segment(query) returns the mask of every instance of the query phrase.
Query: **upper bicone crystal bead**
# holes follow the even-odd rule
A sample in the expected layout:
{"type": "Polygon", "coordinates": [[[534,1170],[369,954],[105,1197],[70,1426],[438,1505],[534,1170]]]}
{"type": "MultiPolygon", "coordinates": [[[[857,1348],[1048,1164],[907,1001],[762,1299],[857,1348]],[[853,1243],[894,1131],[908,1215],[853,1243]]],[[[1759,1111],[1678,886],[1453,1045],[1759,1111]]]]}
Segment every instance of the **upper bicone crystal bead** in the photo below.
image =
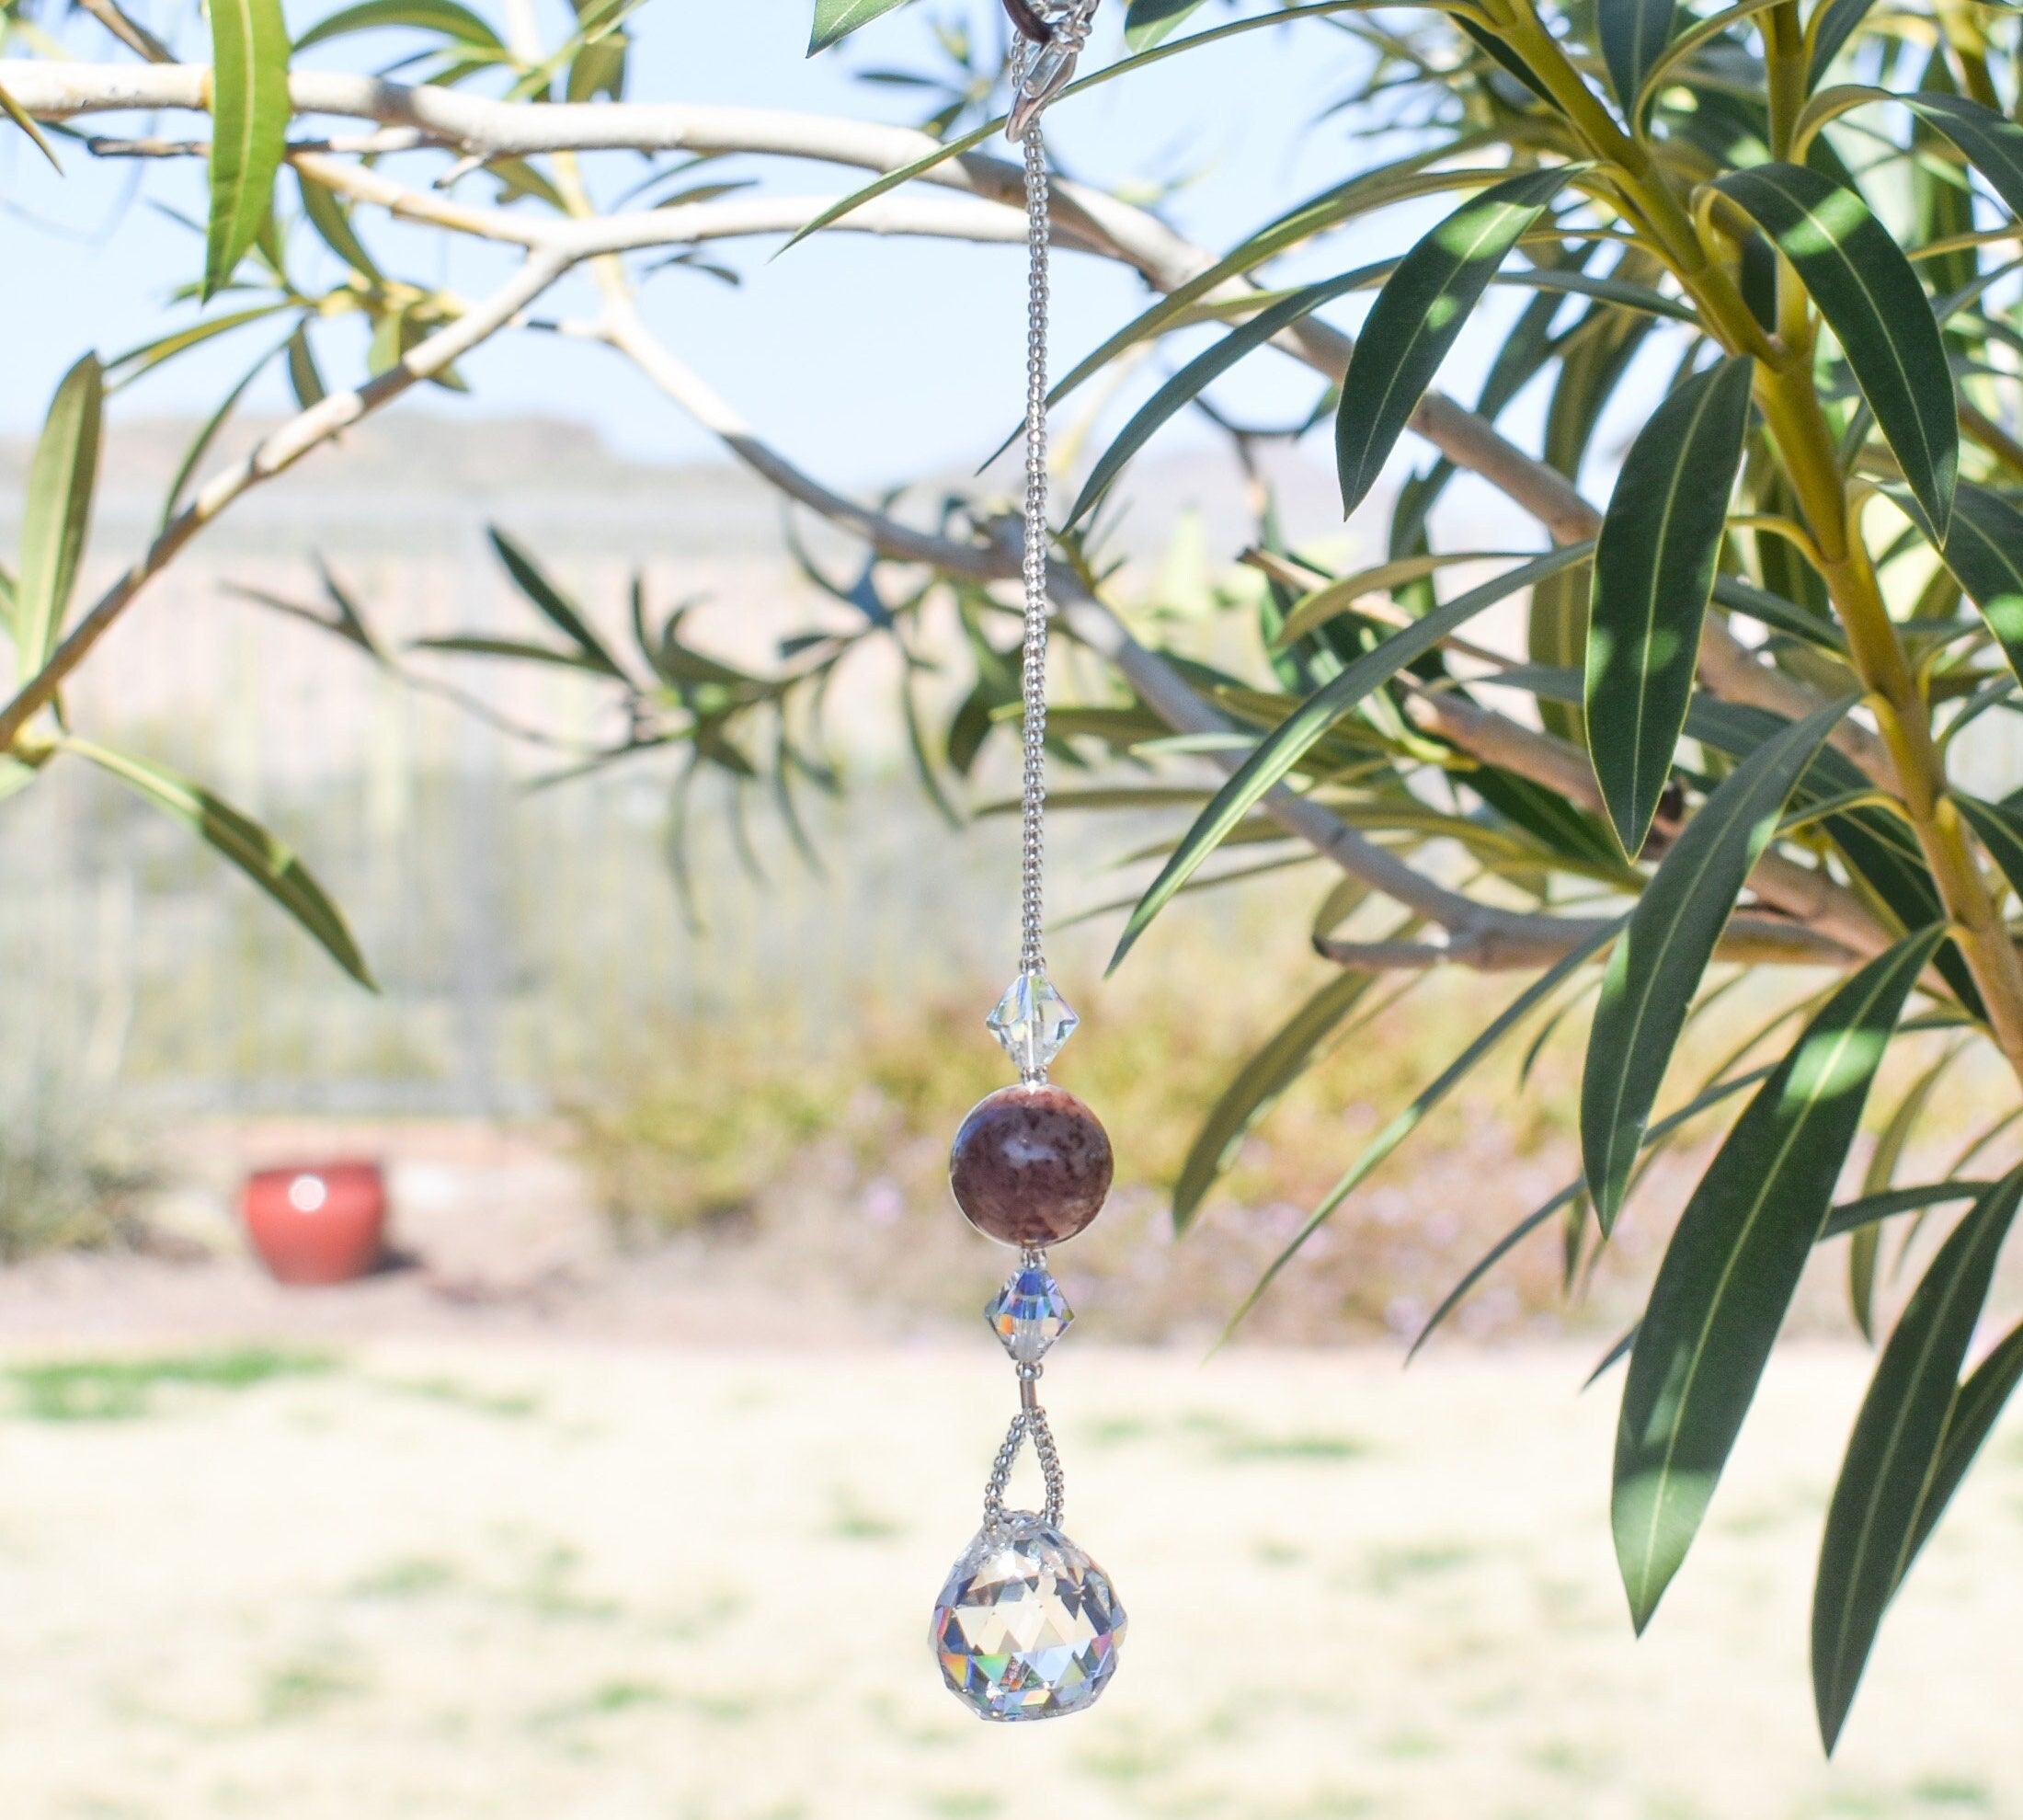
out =
{"type": "Polygon", "coordinates": [[[1046,1070],[1079,1026],[1080,1019],[1043,971],[1023,973],[1008,990],[986,1023],[1024,1077],[1046,1070]]]}
{"type": "Polygon", "coordinates": [[[948,1688],[984,1719],[1003,1722],[1033,1721],[1080,1711],[1095,1702],[1112,1677],[1126,1630],[1126,1617],[1107,1577],[1084,1551],[1037,1514],[1013,1511],[976,1537],[952,1569],[933,1611],[931,1643],[948,1688]]]}
{"type": "Polygon", "coordinates": [[[1015,1363],[1036,1364],[1072,1324],[1075,1316],[1057,1281],[1043,1265],[1024,1265],[1014,1271],[985,1311],[986,1318],[1015,1363]]]}

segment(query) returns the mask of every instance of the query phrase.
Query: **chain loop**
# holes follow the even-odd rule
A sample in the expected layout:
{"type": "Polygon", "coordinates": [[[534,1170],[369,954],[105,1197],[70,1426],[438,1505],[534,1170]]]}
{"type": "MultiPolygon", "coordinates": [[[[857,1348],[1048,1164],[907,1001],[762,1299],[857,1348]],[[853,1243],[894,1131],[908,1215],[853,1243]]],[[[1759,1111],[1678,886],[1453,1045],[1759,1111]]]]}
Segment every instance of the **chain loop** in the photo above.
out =
{"type": "Polygon", "coordinates": [[[1059,1528],[1065,1514],[1065,1477],[1045,1410],[1037,1405],[1022,1409],[1013,1416],[1005,1440],[996,1459],[984,1499],[984,1528],[990,1531],[1003,1527],[1008,1515],[1004,1500],[1021,1448],[1030,1438],[1041,1469],[1046,1494],[1043,1518],[1050,1528],[1059,1528]]]}

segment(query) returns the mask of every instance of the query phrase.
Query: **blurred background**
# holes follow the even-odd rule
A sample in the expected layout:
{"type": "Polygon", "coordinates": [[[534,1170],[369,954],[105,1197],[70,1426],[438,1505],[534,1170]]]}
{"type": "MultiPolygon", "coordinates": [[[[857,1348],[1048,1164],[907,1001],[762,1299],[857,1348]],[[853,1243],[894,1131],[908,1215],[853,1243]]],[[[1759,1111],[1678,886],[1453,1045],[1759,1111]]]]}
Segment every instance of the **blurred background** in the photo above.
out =
{"type": "MultiPolygon", "coordinates": [[[[929,1602],[969,1531],[1012,1385],[978,1313],[1006,1262],[959,1221],[944,1186],[947,1138],[1003,1068],[981,1026],[1013,953],[1015,828],[986,808],[1014,784],[1000,741],[953,821],[921,790],[875,665],[831,704],[852,787],[811,807],[811,864],[773,820],[701,816],[673,853],[667,775],[649,762],[547,788],[529,745],[249,597],[314,598],[316,561],[406,637],[524,629],[484,533],[506,524],[617,635],[635,571],[711,652],[756,661],[819,605],[771,498],[579,349],[474,361],[478,405],[442,399],[371,422],[236,513],[161,583],[73,694],[80,724],[199,774],[314,857],[384,987],[369,998],[189,840],[76,766],[0,808],[0,1795],[10,1816],[567,1816],[701,1820],[1015,1815],[1673,1820],[2023,1814],[2006,1695],[2023,1674],[2023,1435],[2006,1429],[1902,1602],[1839,1759],[1820,1763],[1802,1656],[1810,1551],[1870,1357],[1849,1335],[1838,1256],[1823,1256],[1693,1564],[1647,1640],[1631,1640],[1607,1540],[1611,1388],[1582,1386],[1624,1329],[1707,1145],[1669,1153],[1612,1249],[1572,1266],[1550,1235],[1513,1256],[1407,1374],[1403,1347],[1464,1269],[1574,1173],[1578,1033],[1481,1071],[1306,1251],[1228,1348],[1222,1323],[1345,1164],[1476,1028],[1494,980],[1437,979],[1327,1059],[1263,1125],[1185,1242],[1172,1236],[1171,1189],[1201,1120],[1246,1058],[1329,969],[1304,956],[1307,897],[1270,879],[1181,907],[1114,980],[1102,968],[1142,868],[1066,817],[1056,827],[1056,975],[1086,1022],[1059,1074],[1106,1118],[1121,1168],[1109,1213],[1056,1264],[1080,1319],[1047,1381],[1071,1481],[1070,1528],[1114,1574],[1134,1624],[1123,1670],[1098,1713],[1064,1728],[979,1729],[942,1691],[924,1641],[929,1602]],[[389,1219],[372,1272],[330,1288],[280,1285],[247,1238],[246,1181],[349,1159],[380,1167],[389,1219]]],[[[968,469],[1007,427],[1023,304],[1015,254],[840,245],[680,302],[746,405],[840,484],[968,469]]],[[[12,142],[6,248],[49,281],[1,287],[0,537],[13,538],[35,420],[78,346],[140,338],[154,319],[152,243],[77,232],[12,142]]],[[[1166,83],[1088,110],[1062,138],[1107,181],[1184,169],[1174,209],[1205,241],[1232,237],[1302,154],[1177,66],[1166,83]]],[[[669,6],[643,34],[642,92],[871,112],[886,104],[831,61],[802,64],[803,0],[669,6]]],[[[1130,484],[1131,586],[1206,616],[1242,529],[1217,520],[1241,486],[1221,445],[1182,427],[1130,484]]],[[[218,375],[194,361],[124,407],[110,441],[86,589],[138,544],[218,375]]],[[[1359,547],[1337,521],[1325,452],[1291,451],[1273,469],[1289,533],[1359,547]]],[[[596,712],[576,681],[486,681],[488,714],[563,729],[596,712]]],[[[1069,265],[1059,335],[1078,353],[1132,306],[1127,287],[1069,265]]],[[[1964,1070],[1926,1160],[1937,1169],[2001,1098],[1964,1070]]],[[[1974,760],[1995,795],[2023,783],[2023,759],[1991,724],[1974,760]]],[[[1320,109],[1326,92],[1263,36],[1244,53],[1320,109]]],[[[1761,1005],[1702,1024],[1688,1050],[1703,1072],[1761,1005]]],[[[277,388],[220,445],[243,449],[283,406],[277,388]]],[[[901,20],[878,61],[921,41],[901,20]]]]}

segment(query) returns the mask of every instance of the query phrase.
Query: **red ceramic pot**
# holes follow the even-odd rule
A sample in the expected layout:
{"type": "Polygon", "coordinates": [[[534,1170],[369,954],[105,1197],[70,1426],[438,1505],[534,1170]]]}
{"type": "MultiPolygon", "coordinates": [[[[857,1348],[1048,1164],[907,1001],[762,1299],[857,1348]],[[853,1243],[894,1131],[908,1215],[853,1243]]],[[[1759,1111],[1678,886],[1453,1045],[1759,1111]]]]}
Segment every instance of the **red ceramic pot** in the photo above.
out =
{"type": "Polygon", "coordinates": [[[251,1242],[277,1281],[291,1285],[332,1285],[349,1281],[371,1273],[382,1257],[387,1207],[384,1179],[379,1164],[364,1162],[340,1162],[259,1172],[248,1177],[243,1195],[243,1214],[251,1242]]]}

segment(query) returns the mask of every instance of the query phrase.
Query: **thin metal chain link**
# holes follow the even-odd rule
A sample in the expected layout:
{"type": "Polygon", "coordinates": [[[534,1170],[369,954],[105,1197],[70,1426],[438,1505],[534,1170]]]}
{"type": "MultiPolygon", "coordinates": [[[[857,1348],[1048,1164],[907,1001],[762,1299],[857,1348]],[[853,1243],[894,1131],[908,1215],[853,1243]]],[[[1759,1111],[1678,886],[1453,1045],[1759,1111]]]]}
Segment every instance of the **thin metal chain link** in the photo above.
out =
{"type": "Polygon", "coordinates": [[[998,1454],[984,1497],[984,1520],[987,1530],[1001,1527],[1007,1517],[1005,1497],[1022,1446],[1030,1438],[1040,1466],[1046,1492],[1044,1516],[1048,1526],[1059,1528],[1065,1514],[1065,1477],[1044,1408],[1021,1409],[1012,1418],[1005,1441],[998,1454]]]}
{"type": "Polygon", "coordinates": [[[1049,602],[1047,589],[1048,523],[1048,387],[1050,200],[1042,131],[1036,119],[1023,137],[1029,258],[1025,498],[1023,549],[1024,610],[1023,683],[1022,974],[1044,971],[1044,898],[1046,701],[1049,602]]]}

